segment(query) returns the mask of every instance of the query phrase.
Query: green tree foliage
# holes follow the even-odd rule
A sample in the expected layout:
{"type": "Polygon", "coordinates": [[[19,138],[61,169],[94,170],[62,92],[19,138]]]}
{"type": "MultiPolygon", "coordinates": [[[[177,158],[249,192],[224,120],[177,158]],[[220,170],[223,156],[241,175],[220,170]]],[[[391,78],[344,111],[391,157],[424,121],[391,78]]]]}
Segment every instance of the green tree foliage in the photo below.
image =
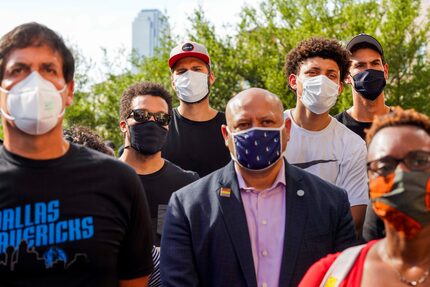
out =
{"type": "Polygon", "coordinates": [[[214,72],[216,78],[215,83],[211,88],[210,104],[215,108],[223,111],[227,102],[232,96],[241,90],[245,79],[238,73],[240,62],[237,54],[237,50],[234,46],[234,40],[232,36],[219,37],[216,33],[214,25],[205,18],[203,10],[201,8],[196,10],[193,16],[189,19],[192,23],[192,27],[190,31],[188,31],[188,38],[193,41],[201,43],[207,47],[211,60],[211,68],[214,72]]]}
{"type": "MultiPolygon", "coordinates": [[[[366,33],[376,36],[384,48],[386,59],[389,65],[389,80],[386,89],[387,102],[391,105],[400,105],[407,108],[412,107],[426,114],[430,114],[430,102],[428,98],[430,86],[427,82],[430,75],[430,65],[426,51],[429,26],[428,18],[420,17],[420,0],[265,0],[257,7],[245,6],[240,15],[240,20],[235,29],[235,34],[220,36],[201,8],[197,9],[189,19],[192,28],[186,33],[189,39],[202,43],[208,48],[216,80],[211,92],[211,106],[223,111],[228,100],[238,92],[249,86],[265,88],[280,96],[286,108],[295,107],[296,97],[288,88],[287,81],[284,71],[285,58],[288,52],[302,40],[314,36],[334,38],[345,43],[358,33],[366,33]]],[[[122,140],[118,127],[119,117],[118,113],[119,99],[123,91],[130,85],[143,80],[158,82],[162,84],[174,94],[171,85],[171,73],[167,64],[170,51],[178,42],[178,38],[166,30],[162,45],[154,57],[142,59],[131,58],[137,72],[126,69],[120,74],[109,73],[105,82],[94,85],[89,92],[79,92],[75,97],[75,106],[72,114],[68,115],[68,120],[88,122],[89,127],[94,127],[106,138],[113,139],[118,143],[122,140]]],[[[351,106],[352,102],[350,87],[345,85],[344,90],[332,112],[334,114],[351,106]]]]}
{"type": "Polygon", "coordinates": [[[86,75],[91,65],[87,63],[78,55],[78,64],[85,73],[77,73],[77,79],[81,79],[79,86],[83,89],[78,89],[75,94],[73,106],[68,109],[66,116],[66,126],[77,124],[90,127],[106,140],[112,140],[118,147],[123,144],[123,137],[119,128],[119,104],[121,96],[128,87],[136,83],[143,81],[153,81],[161,84],[173,94],[174,94],[171,84],[170,70],[167,64],[171,48],[176,44],[177,40],[171,34],[168,25],[166,30],[162,31],[163,35],[161,43],[161,48],[157,50],[154,57],[140,59],[133,53],[130,54],[122,50],[118,51],[116,56],[112,57],[109,51],[104,50],[104,63],[106,71],[106,78],[103,82],[94,84],[90,86],[88,91],[84,91],[85,86],[88,90],[88,84],[86,75]],[[129,66],[123,66],[121,57],[127,57],[129,66]]]}
{"type": "MultiPolygon", "coordinates": [[[[247,7],[242,12],[242,19],[237,39],[241,59],[247,59],[243,68],[238,70],[251,85],[265,88],[280,96],[287,108],[295,107],[296,98],[293,92],[288,89],[288,80],[284,73],[285,58],[289,51],[301,41],[310,37],[325,37],[337,39],[346,42],[355,35],[363,32],[373,34],[380,22],[381,15],[379,11],[377,1],[367,1],[363,3],[351,0],[337,0],[333,1],[321,0],[306,0],[302,1],[286,0],[270,0],[261,3],[259,9],[247,7]]],[[[336,112],[350,106],[352,101],[350,93],[344,92],[332,112],[336,112]]]]}
{"type": "Polygon", "coordinates": [[[76,73],[74,78],[75,82],[73,103],[71,107],[68,108],[65,119],[65,123],[66,127],[70,127],[74,124],[80,124],[85,125],[92,128],[95,128],[95,111],[93,98],[91,93],[86,90],[91,81],[88,74],[93,65],[93,63],[86,60],[82,55],[81,51],[77,48],[73,46],[72,50],[75,60],[76,73]]]}
{"type": "Polygon", "coordinates": [[[392,105],[399,105],[405,108],[414,108],[429,115],[430,113],[430,85],[427,83],[430,76],[430,65],[426,49],[430,49],[428,40],[430,28],[430,23],[428,18],[424,18],[418,19],[420,10],[420,1],[404,0],[391,0],[389,1],[383,1],[383,5],[389,8],[384,15],[384,21],[382,21],[379,34],[386,54],[386,58],[389,65],[389,82],[387,86],[388,103],[392,105]]]}
{"type": "MultiPolygon", "coordinates": [[[[373,0],[364,1],[344,0],[306,0],[302,1],[288,0],[268,0],[262,2],[258,8],[247,7],[243,9],[237,35],[232,39],[234,43],[236,64],[229,65],[236,68],[236,73],[252,86],[265,88],[279,95],[287,108],[295,106],[296,99],[294,94],[288,90],[283,68],[286,54],[302,40],[311,37],[319,36],[337,39],[346,43],[354,36],[360,33],[366,33],[377,36],[385,50],[385,57],[389,65],[389,79],[386,91],[387,100],[389,105],[400,105],[406,108],[413,107],[422,112],[430,114],[430,102],[428,98],[430,86],[425,82],[429,77],[430,64],[427,57],[429,22],[427,17],[420,17],[420,1],[412,0],[387,0],[383,1],[373,0]]],[[[345,109],[352,105],[351,89],[346,85],[344,91],[340,97],[336,106],[332,109],[332,113],[336,113],[345,109]]],[[[231,90],[236,92],[237,86],[231,85],[231,90]]],[[[201,37],[200,41],[204,41],[206,37],[201,37]]]]}

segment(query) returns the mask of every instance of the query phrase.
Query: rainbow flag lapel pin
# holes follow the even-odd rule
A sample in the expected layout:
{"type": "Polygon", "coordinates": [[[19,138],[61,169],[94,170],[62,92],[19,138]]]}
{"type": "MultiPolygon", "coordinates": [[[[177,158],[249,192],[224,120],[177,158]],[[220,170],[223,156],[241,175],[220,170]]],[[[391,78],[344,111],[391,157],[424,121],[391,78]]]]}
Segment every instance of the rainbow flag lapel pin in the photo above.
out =
{"type": "Polygon", "coordinates": [[[230,198],[231,194],[231,189],[226,187],[221,187],[220,190],[220,195],[221,197],[225,197],[230,198]]]}

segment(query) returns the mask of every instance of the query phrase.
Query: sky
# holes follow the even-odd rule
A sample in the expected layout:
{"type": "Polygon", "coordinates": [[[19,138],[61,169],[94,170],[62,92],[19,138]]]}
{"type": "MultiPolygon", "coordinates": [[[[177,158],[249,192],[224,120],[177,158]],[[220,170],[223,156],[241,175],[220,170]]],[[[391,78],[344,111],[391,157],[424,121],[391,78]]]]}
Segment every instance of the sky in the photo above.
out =
{"type": "Polygon", "coordinates": [[[99,75],[104,72],[102,63],[103,55],[102,48],[106,48],[108,55],[113,55],[120,50],[131,51],[131,29],[133,20],[141,9],[157,9],[167,14],[173,33],[184,38],[187,27],[189,28],[188,18],[197,7],[201,6],[209,20],[216,26],[217,32],[221,35],[233,33],[232,29],[224,26],[232,26],[239,21],[239,13],[244,5],[257,6],[260,0],[129,0],[7,0],[0,0],[1,13],[0,32],[0,37],[20,24],[32,21],[42,23],[60,34],[69,43],[78,48],[87,60],[91,59],[99,71],[99,75]]]}

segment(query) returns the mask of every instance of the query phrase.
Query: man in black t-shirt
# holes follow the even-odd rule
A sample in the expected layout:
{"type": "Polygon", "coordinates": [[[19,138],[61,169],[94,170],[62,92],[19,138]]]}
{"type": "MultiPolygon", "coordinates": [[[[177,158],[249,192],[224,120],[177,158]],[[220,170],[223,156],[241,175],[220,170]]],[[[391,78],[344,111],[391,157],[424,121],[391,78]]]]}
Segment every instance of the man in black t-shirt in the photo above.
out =
{"type": "Polygon", "coordinates": [[[352,39],[347,45],[347,49],[351,52],[351,66],[349,71],[350,75],[346,78],[346,83],[351,85],[353,98],[353,106],[334,117],[365,140],[365,129],[369,129],[375,115],[383,115],[389,112],[389,107],[385,105],[384,90],[388,76],[388,65],[385,60],[382,47],[378,41],[370,35],[364,34],[359,34],[352,39]]]}
{"type": "MultiPolygon", "coordinates": [[[[370,128],[373,120],[374,116],[381,116],[389,113],[390,109],[385,103],[384,90],[388,76],[388,65],[385,60],[382,45],[373,37],[366,34],[359,34],[352,39],[347,45],[347,49],[351,52],[351,61],[350,74],[345,81],[352,86],[353,106],[347,110],[334,117],[365,140],[365,130],[370,128]]],[[[365,219],[363,227],[363,238],[368,241],[375,239],[381,238],[385,236],[385,230],[383,222],[377,217],[370,204],[367,207],[365,219]]]]}
{"type": "Polygon", "coordinates": [[[150,221],[146,197],[139,179],[131,168],[113,158],[77,145],[71,144],[63,138],[62,122],[65,109],[72,104],[74,81],[74,58],[60,36],[50,29],[37,23],[28,23],[15,28],[0,39],[0,104],[4,134],[4,144],[0,151],[0,286],[107,286],[134,287],[147,285],[148,275],[152,272],[150,221]]]}
{"type": "Polygon", "coordinates": [[[172,97],[161,85],[149,82],[141,82],[130,87],[123,93],[120,103],[120,127],[124,137],[124,151],[120,158],[120,160],[128,164],[135,169],[140,178],[145,190],[148,200],[151,214],[153,238],[156,246],[160,245],[162,227],[166,210],[170,197],[173,192],[194,181],[199,178],[197,173],[184,170],[161,157],[161,149],[165,143],[168,132],[168,125],[171,117],[172,107],[172,97]]]}
{"type": "Polygon", "coordinates": [[[169,63],[172,73],[172,84],[178,96],[180,103],[178,107],[173,110],[173,117],[169,127],[169,132],[167,140],[162,152],[163,157],[185,169],[195,171],[202,177],[226,165],[231,159],[221,134],[221,125],[226,124],[225,114],[210,107],[209,100],[210,88],[216,79],[211,68],[211,63],[208,52],[203,45],[190,41],[186,41],[175,47],[170,54],[169,63]]]}

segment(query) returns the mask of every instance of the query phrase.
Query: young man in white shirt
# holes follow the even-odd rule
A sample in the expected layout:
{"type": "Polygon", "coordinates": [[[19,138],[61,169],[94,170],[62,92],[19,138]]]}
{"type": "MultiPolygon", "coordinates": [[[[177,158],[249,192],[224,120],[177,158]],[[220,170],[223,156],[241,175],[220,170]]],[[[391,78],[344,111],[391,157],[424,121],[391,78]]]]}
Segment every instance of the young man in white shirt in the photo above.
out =
{"type": "Polygon", "coordinates": [[[369,200],[368,193],[366,167],[366,151],[365,142],[358,136],[328,114],[338,97],[342,90],[342,85],[348,73],[350,64],[349,52],[342,47],[340,43],[334,40],[319,38],[312,38],[303,41],[288,54],[285,66],[289,87],[293,90],[297,97],[296,107],[290,110],[285,111],[285,117],[292,120],[291,136],[286,155],[287,160],[292,164],[302,168],[347,191],[357,232],[360,236],[366,208],[369,200]]]}

